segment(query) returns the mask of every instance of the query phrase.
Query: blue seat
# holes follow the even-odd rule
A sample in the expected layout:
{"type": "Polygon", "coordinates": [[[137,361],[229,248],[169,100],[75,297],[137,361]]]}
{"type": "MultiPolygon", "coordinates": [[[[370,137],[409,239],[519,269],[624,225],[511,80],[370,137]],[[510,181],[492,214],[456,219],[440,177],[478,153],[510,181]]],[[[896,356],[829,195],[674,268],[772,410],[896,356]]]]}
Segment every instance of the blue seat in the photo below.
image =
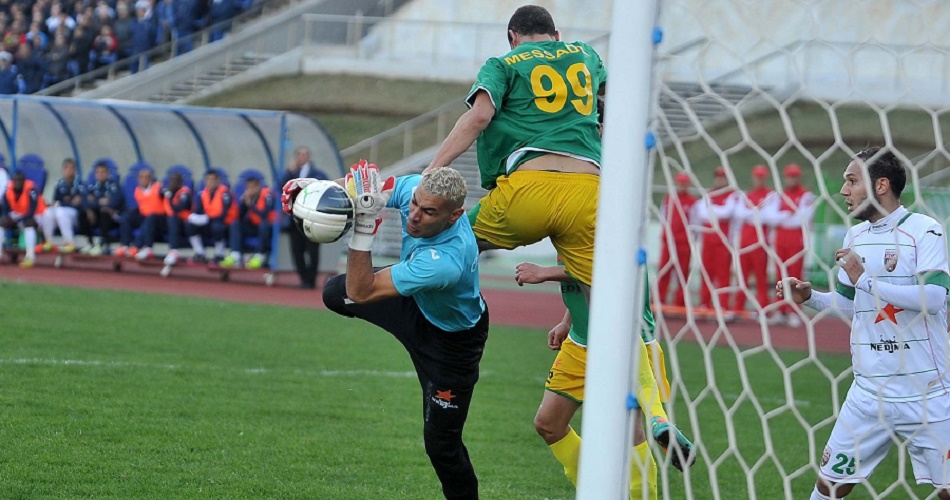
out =
{"type": "Polygon", "coordinates": [[[32,181],[40,193],[44,191],[47,180],[48,174],[45,168],[42,158],[34,154],[28,154],[20,158],[17,162],[14,170],[23,172],[28,180],[32,181]]]}

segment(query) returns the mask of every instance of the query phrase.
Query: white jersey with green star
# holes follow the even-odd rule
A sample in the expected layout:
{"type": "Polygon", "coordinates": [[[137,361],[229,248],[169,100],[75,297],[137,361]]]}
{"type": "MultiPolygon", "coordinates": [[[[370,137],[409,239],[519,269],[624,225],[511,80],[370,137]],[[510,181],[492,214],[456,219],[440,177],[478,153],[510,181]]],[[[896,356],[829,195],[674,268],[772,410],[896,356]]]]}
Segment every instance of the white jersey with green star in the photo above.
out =
{"type": "Polygon", "coordinates": [[[837,292],[854,300],[854,315],[852,321],[851,346],[856,386],[887,401],[915,401],[947,393],[950,388],[948,327],[946,302],[937,310],[925,311],[904,310],[886,302],[875,293],[873,283],[885,282],[897,285],[935,284],[950,290],[950,272],[947,259],[947,245],[943,227],[933,219],[925,215],[909,212],[901,207],[891,220],[872,224],[867,222],[851,227],[843,244],[862,257],[866,274],[872,278],[871,293],[853,287],[846,273],[839,268],[837,292]]]}

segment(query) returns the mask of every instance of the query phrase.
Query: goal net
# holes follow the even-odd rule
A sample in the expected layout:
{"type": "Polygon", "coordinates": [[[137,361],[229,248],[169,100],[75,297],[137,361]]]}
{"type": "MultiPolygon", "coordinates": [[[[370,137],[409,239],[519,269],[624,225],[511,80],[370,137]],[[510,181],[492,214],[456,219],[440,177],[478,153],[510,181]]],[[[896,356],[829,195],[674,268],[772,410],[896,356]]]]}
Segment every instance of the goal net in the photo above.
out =
{"type": "MultiPolygon", "coordinates": [[[[801,275],[822,292],[834,288],[837,274],[833,255],[853,223],[839,194],[850,158],[869,145],[889,148],[909,167],[902,205],[946,224],[950,213],[950,153],[945,144],[950,125],[950,11],[943,1],[911,0],[847,1],[797,0],[663,0],[659,8],[664,38],[656,53],[652,128],[658,140],[649,157],[654,191],[649,205],[650,225],[646,234],[652,294],[672,386],[671,419],[694,440],[700,461],[684,475],[669,466],[659,468],[662,498],[808,498],[823,460],[847,474],[860,467],[852,457],[822,455],[853,377],[849,320],[775,302],[774,283],[783,276],[801,275]],[[742,194],[740,200],[762,201],[751,193],[756,178],[777,193],[778,219],[760,204],[756,210],[725,210],[729,190],[742,194]],[[793,188],[797,180],[810,195],[793,188]]],[[[904,441],[894,437],[894,447],[868,480],[861,481],[851,497],[925,498],[934,495],[933,486],[917,486],[904,441]]],[[[879,348],[903,355],[883,337],[879,348]]]]}

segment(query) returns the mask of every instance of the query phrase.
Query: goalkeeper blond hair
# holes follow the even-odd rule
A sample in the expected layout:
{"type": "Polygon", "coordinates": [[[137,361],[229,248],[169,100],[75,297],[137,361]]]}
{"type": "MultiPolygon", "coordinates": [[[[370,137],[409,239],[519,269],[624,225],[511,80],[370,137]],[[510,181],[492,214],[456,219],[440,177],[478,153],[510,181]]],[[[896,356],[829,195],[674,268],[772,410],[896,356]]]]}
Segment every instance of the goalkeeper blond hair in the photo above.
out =
{"type": "Polygon", "coordinates": [[[428,193],[449,200],[453,209],[462,208],[467,194],[467,189],[465,180],[458,171],[450,167],[439,167],[428,171],[424,173],[420,182],[419,187],[428,193]]]}

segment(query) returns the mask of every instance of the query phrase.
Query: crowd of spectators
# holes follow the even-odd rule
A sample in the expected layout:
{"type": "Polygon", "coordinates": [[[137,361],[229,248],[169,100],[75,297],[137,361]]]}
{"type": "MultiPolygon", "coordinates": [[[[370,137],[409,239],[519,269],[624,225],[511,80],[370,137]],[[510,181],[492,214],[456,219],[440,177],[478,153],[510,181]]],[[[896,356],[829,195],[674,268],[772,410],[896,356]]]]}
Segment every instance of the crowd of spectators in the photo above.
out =
{"type": "MultiPolygon", "coordinates": [[[[192,49],[191,40],[183,40],[203,28],[227,21],[251,5],[253,0],[77,0],[71,3],[65,0],[0,0],[0,87],[0,94],[33,93],[53,84],[125,58],[143,54],[160,44],[172,40],[179,40],[176,51],[183,53],[192,49]]],[[[211,33],[209,39],[213,41],[222,38],[225,31],[223,27],[211,33]]],[[[133,73],[141,69],[137,60],[130,68],[133,73]]]]}

